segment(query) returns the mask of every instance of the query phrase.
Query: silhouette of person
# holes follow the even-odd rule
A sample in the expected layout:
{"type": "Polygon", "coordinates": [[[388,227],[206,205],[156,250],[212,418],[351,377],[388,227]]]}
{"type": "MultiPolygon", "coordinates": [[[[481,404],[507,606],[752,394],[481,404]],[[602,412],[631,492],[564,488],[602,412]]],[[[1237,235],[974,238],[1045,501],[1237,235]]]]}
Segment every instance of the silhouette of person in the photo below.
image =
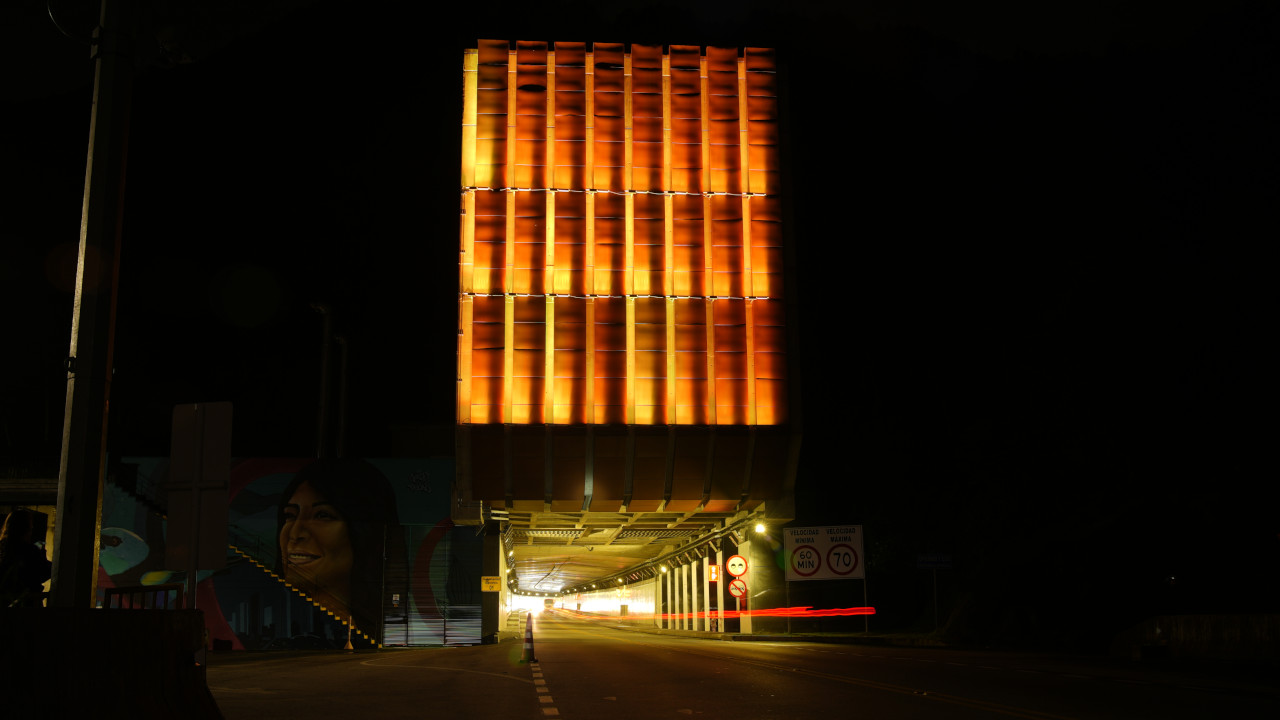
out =
{"type": "Polygon", "coordinates": [[[7,516],[0,534],[0,607],[40,607],[43,603],[43,583],[51,577],[51,562],[47,559],[44,549],[33,543],[34,516],[29,510],[16,509],[7,516]]]}

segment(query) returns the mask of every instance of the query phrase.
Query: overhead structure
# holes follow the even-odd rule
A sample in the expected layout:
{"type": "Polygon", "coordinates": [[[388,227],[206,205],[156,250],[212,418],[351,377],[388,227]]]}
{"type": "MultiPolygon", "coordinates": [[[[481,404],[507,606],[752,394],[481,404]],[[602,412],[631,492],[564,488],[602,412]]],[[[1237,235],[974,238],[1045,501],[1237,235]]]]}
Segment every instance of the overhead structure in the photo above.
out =
{"type": "Polygon", "coordinates": [[[634,568],[755,512],[788,513],[799,439],[797,411],[788,391],[788,343],[775,56],[771,49],[486,40],[464,54],[457,402],[459,519],[497,517],[521,589],[554,590],[634,568]]]}

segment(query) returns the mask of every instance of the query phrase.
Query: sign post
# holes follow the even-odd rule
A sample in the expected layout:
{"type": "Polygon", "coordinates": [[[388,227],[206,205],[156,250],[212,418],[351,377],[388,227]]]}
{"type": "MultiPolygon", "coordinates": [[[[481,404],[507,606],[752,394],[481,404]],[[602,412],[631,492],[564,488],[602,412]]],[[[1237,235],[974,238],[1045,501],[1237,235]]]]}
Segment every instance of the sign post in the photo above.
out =
{"type": "Polygon", "coordinates": [[[227,539],[228,496],[231,462],[232,406],[230,402],[174,405],[171,426],[170,477],[165,486],[168,502],[165,561],[168,567],[187,569],[185,606],[189,609],[196,607],[198,574],[200,570],[218,570],[225,567],[227,539]]]}
{"type": "Polygon", "coordinates": [[[729,591],[736,601],[736,607],[741,622],[742,603],[746,593],[747,587],[745,581],[740,578],[748,572],[748,561],[744,556],[736,554],[729,557],[725,562],[725,572],[734,578],[729,584],[729,591]]]}
{"type": "Polygon", "coordinates": [[[939,553],[935,552],[917,555],[917,568],[931,570],[933,578],[933,592],[935,624],[935,633],[939,628],[938,610],[937,569],[950,569],[952,565],[952,555],[945,553],[939,553]]]}
{"type": "MultiPolygon", "coordinates": [[[[859,579],[863,581],[864,605],[867,604],[867,586],[863,556],[863,529],[860,524],[839,526],[788,528],[783,529],[787,581],[842,579],[859,579]]],[[[869,619],[864,615],[864,632],[869,630],[869,619]]]]}

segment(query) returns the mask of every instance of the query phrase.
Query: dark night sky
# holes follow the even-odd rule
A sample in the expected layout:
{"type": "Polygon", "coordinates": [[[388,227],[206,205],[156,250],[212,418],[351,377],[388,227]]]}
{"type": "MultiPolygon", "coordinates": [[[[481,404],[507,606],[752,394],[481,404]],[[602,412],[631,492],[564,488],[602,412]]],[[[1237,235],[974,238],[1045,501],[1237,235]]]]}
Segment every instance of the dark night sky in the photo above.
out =
{"type": "MultiPolygon", "coordinates": [[[[805,443],[797,494],[802,521],[865,523],[884,575],[913,574],[915,552],[952,552],[964,574],[994,592],[1090,600],[1129,595],[1145,609],[1275,610],[1280,553],[1274,472],[1262,458],[1274,439],[1274,380],[1262,370],[1276,296],[1261,249],[1275,240],[1278,13],[1263,2],[1219,2],[1144,13],[1064,2],[1029,12],[1016,2],[987,10],[834,9],[821,3],[721,3],[736,15],[674,3],[520,11],[517,4],[485,5],[482,19],[457,22],[405,2],[352,15],[343,2],[277,3],[275,16],[198,11],[170,18],[196,63],[146,66],[137,79],[121,272],[111,446],[123,454],[165,454],[173,403],[232,400],[238,455],[310,454],[314,441],[320,324],[308,302],[329,301],[351,348],[350,451],[372,457],[390,452],[388,425],[452,423],[461,51],[480,37],[776,46],[788,67],[784,133],[789,145],[800,350],[792,362],[802,381],[805,443]]],[[[3,284],[10,322],[4,408],[5,456],[57,455],[73,271],[66,252],[77,240],[91,80],[84,49],[53,30],[38,1],[4,10],[22,23],[24,64],[6,57],[4,163],[3,284]]]]}

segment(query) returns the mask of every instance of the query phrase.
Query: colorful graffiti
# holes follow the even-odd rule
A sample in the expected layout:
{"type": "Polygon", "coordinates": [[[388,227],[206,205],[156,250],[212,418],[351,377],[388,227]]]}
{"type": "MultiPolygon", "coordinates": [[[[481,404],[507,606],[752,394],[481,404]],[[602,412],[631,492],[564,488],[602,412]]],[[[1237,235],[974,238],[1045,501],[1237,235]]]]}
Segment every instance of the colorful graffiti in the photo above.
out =
{"type": "MultiPolygon", "coordinates": [[[[220,569],[199,571],[194,606],[203,610],[212,644],[217,649],[342,648],[349,639],[354,646],[474,644],[480,642],[480,571],[482,540],[472,527],[455,527],[450,517],[450,488],[453,475],[453,458],[316,460],[291,458],[233,460],[228,490],[226,564],[220,569]]],[[[122,458],[128,488],[109,483],[104,496],[99,588],[166,586],[185,582],[185,571],[165,566],[166,520],[161,512],[169,462],[163,458],[122,458]]]]}

